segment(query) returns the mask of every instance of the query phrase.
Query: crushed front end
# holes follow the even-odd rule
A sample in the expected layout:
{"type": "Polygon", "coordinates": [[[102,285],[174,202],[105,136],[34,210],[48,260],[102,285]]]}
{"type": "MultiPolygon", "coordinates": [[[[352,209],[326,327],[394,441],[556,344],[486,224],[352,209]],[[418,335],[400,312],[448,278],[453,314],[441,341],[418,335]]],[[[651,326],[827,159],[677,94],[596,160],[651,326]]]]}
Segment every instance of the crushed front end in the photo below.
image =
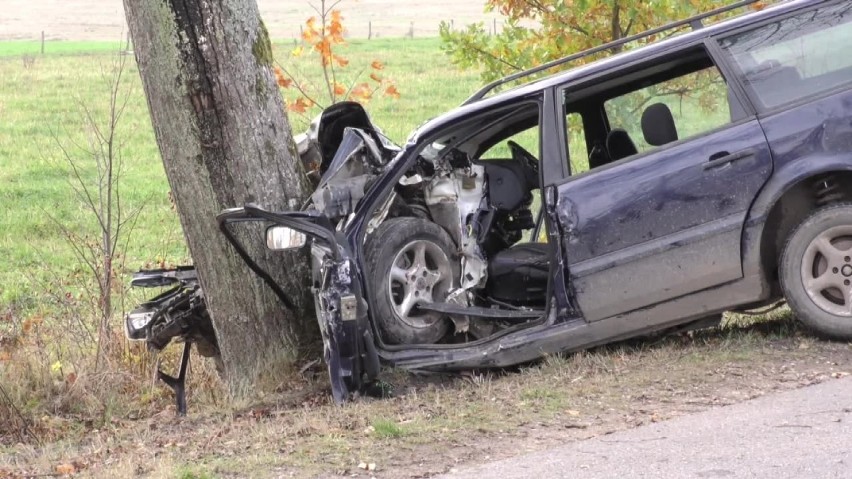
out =
{"type": "Polygon", "coordinates": [[[281,251],[304,247],[310,238],[313,294],[317,319],[322,334],[324,358],[328,371],[335,401],[343,402],[355,394],[363,393],[379,375],[379,360],[367,319],[367,306],[357,279],[358,272],[351,259],[351,252],[332,227],[327,218],[317,212],[271,212],[253,205],[224,211],[218,218],[221,230],[250,268],[257,274],[287,303],[286,295],[264,270],[250,257],[232,231],[233,224],[245,222],[261,222],[267,225],[267,245],[270,249],[281,251]]]}

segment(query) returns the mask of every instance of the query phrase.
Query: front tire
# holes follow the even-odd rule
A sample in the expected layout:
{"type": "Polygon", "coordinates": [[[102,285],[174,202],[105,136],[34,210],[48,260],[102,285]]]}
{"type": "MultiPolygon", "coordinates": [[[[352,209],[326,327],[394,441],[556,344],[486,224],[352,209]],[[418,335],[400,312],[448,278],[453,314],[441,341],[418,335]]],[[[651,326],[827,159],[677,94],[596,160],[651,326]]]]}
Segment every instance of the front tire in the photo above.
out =
{"type": "Polygon", "coordinates": [[[819,209],[801,223],[790,236],[782,254],[779,271],[781,285],[790,308],[803,323],[820,334],[831,338],[845,340],[852,339],[852,204],[840,203],[819,209]]]}
{"type": "Polygon", "coordinates": [[[418,304],[444,301],[457,282],[459,266],[454,254],[455,246],[447,232],[436,224],[422,219],[405,217],[387,220],[370,237],[366,246],[367,272],[375,299],[375,313],[373,317],[386,341],[393,344],[434,344],[445,336],[449,328],[449,321],[443,314],[417,309],[418,304]]]}

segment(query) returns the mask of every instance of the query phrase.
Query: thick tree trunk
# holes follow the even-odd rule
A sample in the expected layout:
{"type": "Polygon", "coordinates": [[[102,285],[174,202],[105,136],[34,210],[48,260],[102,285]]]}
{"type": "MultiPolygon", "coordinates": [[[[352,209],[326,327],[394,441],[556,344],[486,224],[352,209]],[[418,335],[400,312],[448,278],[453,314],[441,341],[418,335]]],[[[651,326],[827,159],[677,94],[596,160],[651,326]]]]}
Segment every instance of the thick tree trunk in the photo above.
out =
{"type": "Polygon", "coordinates": [[[274,379],[284,363],[292,359],[305,338],[317,330],[308,293],[308,264],[305,255],[267,252],[260,227],[241,234],[250,254],[289,291],[298,311],[288,311],[275,296],[245,265],[219,231],[215,217],[222,209],[254,202],[273,209],[297,209],[308,189],[271,67],[271,45],[254,0],[124,0],[125,10],[157,140],[188,244],[200,277],[219,342],[227,381],[234,395],[256,386],[273,385],[260,379],[274,379]]]}

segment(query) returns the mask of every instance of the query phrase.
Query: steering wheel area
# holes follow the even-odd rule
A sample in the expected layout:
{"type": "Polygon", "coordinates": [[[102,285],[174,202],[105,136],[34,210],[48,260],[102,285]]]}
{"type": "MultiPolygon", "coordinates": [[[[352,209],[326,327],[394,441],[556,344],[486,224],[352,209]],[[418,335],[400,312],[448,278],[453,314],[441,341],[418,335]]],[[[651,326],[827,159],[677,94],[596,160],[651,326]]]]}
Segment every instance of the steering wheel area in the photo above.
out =
{"type": "Polygon", "coordinates": [[[539,185],[539,160],[532,154],[514,141],[510,140],[506,143],[510,149],[513,160],[519,162],[527,172],[528,177],[528,181],[535,185],[539,185]]]}

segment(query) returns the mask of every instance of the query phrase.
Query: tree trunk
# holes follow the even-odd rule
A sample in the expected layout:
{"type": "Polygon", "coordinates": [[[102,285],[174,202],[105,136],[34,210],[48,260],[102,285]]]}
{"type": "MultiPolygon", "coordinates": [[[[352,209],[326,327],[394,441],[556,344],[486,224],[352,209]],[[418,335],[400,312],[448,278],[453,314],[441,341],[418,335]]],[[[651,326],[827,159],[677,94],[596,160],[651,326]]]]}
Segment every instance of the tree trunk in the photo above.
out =
{"type": "Polygon", "coordinates": [[[272,69],[271,45],[254,0],[124,0],[126,15],[157,140],[191,254],[197,268],[219,342],[226,379],[232,393],[239,396],[254,387],[275,386],[285,363],[292,361],[303,343],[317,335],[308,288],[309,261],[301,253],[271,253],[266,249],[263,229],[242,227],[240,235],[249,253],[289,292],[297,311],[288,311],[272,291],[249,270],[220,233],[215,217],[223,209],[253,202],[272,209],[297,209],[309,191],[272,69]]]}

